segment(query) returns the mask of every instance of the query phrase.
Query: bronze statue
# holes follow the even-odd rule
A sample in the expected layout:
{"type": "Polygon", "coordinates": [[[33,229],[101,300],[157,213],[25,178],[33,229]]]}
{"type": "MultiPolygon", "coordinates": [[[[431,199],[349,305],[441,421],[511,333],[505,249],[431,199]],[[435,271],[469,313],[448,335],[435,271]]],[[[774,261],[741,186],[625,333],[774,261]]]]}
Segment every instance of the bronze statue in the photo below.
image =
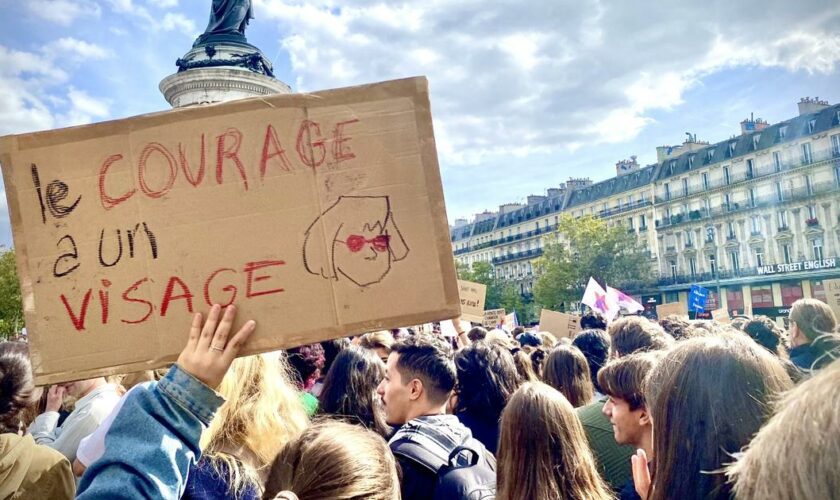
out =
{"type": "Polygon", "coordinates": [[[240,34],[244,35],[245,30],[250,20],[254,18],[253,14],[252,3],[250,0],[213,0],[208,25],[204,33],[205,36],[224,34],[240,34]]]}

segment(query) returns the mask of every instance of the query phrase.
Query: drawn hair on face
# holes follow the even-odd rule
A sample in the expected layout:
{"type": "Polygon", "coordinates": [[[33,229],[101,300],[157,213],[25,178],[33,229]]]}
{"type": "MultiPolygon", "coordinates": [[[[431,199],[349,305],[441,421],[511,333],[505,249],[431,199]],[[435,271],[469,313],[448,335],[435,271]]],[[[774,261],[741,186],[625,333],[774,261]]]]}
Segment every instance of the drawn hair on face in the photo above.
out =
{"type": "Polygon", "coordinates": [[[388,196],[341,196],[336,202],[325,210],[306,230],[303,251],[304,266],[309,273],[337,281],[342,277],[362,288],[379,282],[388,274],[392,263],[405,259],[410,251],[395,222],[388,196]],[[346,258],[336,263],[337,251],[358,255],[354,259],[346,258]]]}

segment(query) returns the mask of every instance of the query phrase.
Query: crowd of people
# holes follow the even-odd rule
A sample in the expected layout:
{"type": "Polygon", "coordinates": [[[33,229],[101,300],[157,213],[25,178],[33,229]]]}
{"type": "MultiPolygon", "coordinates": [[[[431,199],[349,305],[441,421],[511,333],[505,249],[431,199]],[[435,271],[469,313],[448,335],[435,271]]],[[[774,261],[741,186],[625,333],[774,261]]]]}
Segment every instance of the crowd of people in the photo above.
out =
{"type": "Polygon", "coordinates": [[[824,302],[803,298],[792,305],[787,330],[765,317],[737,318],[728,324],[670,316],[657,321],[631,315],[609,322],[592,311],[581,317],[582,330],[571,339],[518,327],[511,332],[475,327],[452,338],[405,329],[377,332],[258,355],[236,357],[257,325],[252,320],[232,332],[237,309],[216,307],[193,318],[185,348],[170,369],[91,379],[44,388],[34,386],[29,348],[25,342],[0,342],[0,498],[375,499],[826,499],[840,498],[840,420],[835,402],[840,393],[840,341],[836,316],[824,302]]]}

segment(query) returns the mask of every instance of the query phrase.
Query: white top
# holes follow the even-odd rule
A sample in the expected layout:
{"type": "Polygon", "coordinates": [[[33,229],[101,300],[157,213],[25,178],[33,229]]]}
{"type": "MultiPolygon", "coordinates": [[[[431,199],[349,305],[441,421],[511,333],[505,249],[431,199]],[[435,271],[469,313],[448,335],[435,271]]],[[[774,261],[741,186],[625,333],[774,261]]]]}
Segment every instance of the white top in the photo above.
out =
{"type": "Polygon", "coordinates": [[[100,458],[105,450],[105,437],[111,426],[116,416],[121,409],[127,396],[138,387],[144,384],[138,384],[131,388],[118,402],[111,412],[100,424],[93,433],[83,438],[79,444],[76,459],[87,468],[94,462],[100,458]]]}
{"type": "Polygon", "coordinates": [[[29,431],[36,442],[52,448],[63,454],[72,463],[76,456],[80,441],[86,436],[94,432],[99,425],[119,402],[120,397],[115,384],[107,384],[93,390],[87,395],[77,401],[74,410],[67,418],[62,425],[58,428],[59,412],[50,411],[40,414],[31,425],[29,431]]]}

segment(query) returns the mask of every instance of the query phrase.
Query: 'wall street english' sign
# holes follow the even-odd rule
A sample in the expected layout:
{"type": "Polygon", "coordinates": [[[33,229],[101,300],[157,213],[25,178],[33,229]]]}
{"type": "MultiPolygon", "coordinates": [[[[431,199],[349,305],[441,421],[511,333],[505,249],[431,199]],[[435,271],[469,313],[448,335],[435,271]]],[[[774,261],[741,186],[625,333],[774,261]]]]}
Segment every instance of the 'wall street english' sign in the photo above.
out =
{"type": "Polygon", "coordinates": [[[758,275],[767,275],[814,270],[828,269],[832,269],[836,268],[836,258],[831,258],[827,259],[805,261],[787,264],[781,264],[762,266],[757,268],[758,275]]]}

